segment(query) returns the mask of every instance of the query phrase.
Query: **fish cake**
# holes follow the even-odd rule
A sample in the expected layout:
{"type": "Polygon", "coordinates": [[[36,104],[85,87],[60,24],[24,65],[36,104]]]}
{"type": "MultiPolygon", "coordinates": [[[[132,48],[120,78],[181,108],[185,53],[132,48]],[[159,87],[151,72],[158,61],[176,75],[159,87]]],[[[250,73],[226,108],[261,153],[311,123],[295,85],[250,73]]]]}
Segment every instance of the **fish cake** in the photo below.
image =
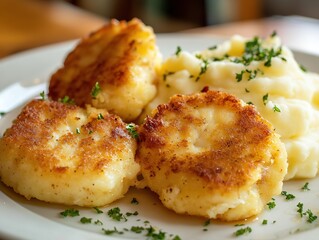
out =
{"type": "Polygon", "coordinates": [[[178,213],[200,216],[227,221],[241,220],[259,214],[270,199],[281,192],[284,177],[287,171],[287,158],[285,148],[270,124],[260,116],[253,106],[246,104],[234,96],[226,93],[210,90],[192,95],[174,95],[168,103],[159,105],[140,127],[139,132],[140,141],[135,160],[140,164],[143,178],[140,185],[145,185],[158,194],[163,204],[178,213]]]}
{"type": "Polygon", "coordinates": [[[136,148],[136,140],[130,136],[126,126],[118,116],[110,114],[105,110],[99,110],[89,106],[85,109],[72,105],[48,101],[34,100],[26,105],[11,127],[7,129],[0,141],[0,177],[3,183],[11,187],[18,193],[29,199],[34,198],[48,202],[82,206],[101,206],[110,203],[123,196],[134,182],[136,176],[139,171],[139,166],[134,160],[136,148]]]}
{"type": "Polygon", "coordinates": [[[53,74],[50,80],[49,91],[49,96],[54,100],[68,96],[75,100],[76,104],[82,106],[89,104],[97,108],[102,108],[106,109],[110,112],[118,115],[126,122],[132,121],[138,117],[145,106],[156,94],[157,71],[161,62],[161,55],[157,47],[155,35],[151,27],[147,27],[139,19],[134,19],[128,22],[112,20],[106,25],[81,40],[77,46],[70,52],[66,58],[63,66],[53,74]]]}

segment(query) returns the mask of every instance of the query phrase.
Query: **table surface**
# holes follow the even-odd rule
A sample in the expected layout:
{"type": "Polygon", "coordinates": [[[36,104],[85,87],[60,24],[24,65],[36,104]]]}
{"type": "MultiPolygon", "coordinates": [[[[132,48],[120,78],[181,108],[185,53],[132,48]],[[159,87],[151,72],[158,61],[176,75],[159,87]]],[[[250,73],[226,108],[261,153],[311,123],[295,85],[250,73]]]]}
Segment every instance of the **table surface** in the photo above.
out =
{"type": "MultiPolygon", "coordinates": [[[[105,24],[108,20],[89,13],[61,1],[10,0],[0,0],[0,58],[17,52],[36,47],[58,42],[79,38],[87,34],[105,24]]],[[[271,34],[275,30],[282,39],[283,43],[291,48],[319,55],[319,46],[318,42],[319,36],[319,20],[306,18],[297,16],[281,17],[280,16],[242,22],[237,22],[186,30],[182,32],[192,34],[204,34],[213,36],[217,36],[229,37],[235,34],[239,34],[245,36],[258,36],[265,37],[271,34]]]]}

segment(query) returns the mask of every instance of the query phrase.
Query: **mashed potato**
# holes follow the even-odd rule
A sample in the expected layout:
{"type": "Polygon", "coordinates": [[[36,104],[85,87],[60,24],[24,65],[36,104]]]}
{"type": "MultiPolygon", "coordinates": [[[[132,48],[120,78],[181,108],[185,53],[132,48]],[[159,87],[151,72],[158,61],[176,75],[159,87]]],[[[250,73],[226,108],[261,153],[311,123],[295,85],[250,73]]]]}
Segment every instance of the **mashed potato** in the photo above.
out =
{"type": "Polygon", "coordinates": [[[240,36],[234,36],[229,40],[213,48],[193,53],[180,51],[165,60],[161,71],[162,79],[159,83],[157,96],[147,107],[141,120],[161,103],[168,102],[170,96],[178,93],[187,94],[198,92],[206,86],[212,89],[231,93],[248,103],[254,104],[263,117],[270,121],[286,146],[289,162],[289,169],[285,179],[309,177],[315,177],[318,171],[319,153],[319,102],[319,75],[303,71],[294,58],[293,53],[286,47],[281,45],[280,39],[276,36],[271,36],[266,39],[255,38],[251,39],[246,39],[240,36]]]}

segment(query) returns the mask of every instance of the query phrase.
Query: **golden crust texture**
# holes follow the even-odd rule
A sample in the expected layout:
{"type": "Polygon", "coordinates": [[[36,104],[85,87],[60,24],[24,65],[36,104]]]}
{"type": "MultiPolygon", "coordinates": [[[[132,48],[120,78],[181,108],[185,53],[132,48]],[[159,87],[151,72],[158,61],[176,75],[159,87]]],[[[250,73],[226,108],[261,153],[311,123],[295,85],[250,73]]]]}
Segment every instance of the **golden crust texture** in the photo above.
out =
{"type": "Polygon", "coordinates": [[[156,94],[156,73],[161,59],[159,51],[156,45],[156,38],[151,28],[145,26],[139,19],[134,19],[128,22],[112,20],[111,22],[82,40],[67,57],[62,68],[51,76],[49,90],[49,96],[54,100],[68,96],[75,100],[76,104],[82,106],[86,104],[90,104],[95,107],[107,109],[110,112],[118,115],[125,121],[131,121],[137,118],[145,106],[156,94]],[[91,92],[97,82],[101,89],[97,96],[92,96],[91,92]]]}
{"type": "Polygon", "coordinates": [[[286,151],[278,136],[273,130],[271,125],[262,118],[252,105],[247,105],[237,98],[230,94],[214,91],[206,91],[198,94],[173,96],[168,104],[159,105],[151,117],[147,117],[144,124],[140,128],[140,142],[135,159],[140,165],[144,180],[144,184],[157,193],[164,205],[178,213],[184,213],[229,221],[243,219],[253,216],[261,212],[267,202],[274,196],[281,192],[282,182],[287,170],[286,151]]]}
{"type": "Polygon", "coordinates": [[[44,201],[71,205],[88,206],[101,206],[109,203],[121,197],[134,182],[136,176],[139,171],[139,167],[134,160],[136,148],[136,142],[128,133],[125,125],[119,117],[108,113],[104,110],[99,110],[89,107],[82,109],[77,106],[47,101],[35,100],[26,105],[18,117],[0,140],[0,177],[3,182],[27,198],[36,198],[44,201]]]}

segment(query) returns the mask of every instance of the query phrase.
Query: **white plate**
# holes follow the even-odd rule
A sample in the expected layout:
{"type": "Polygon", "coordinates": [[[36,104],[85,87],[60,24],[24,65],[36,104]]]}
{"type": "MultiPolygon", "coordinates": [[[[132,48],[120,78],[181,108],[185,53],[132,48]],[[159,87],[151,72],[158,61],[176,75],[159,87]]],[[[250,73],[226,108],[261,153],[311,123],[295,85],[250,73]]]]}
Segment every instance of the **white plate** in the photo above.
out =
{"type": "MultiPolygon", "coordinates": [[[[138,234],[127,231],[123,234],[105,235],[101,228],[111,229],[115,227],[119,230],[133,226],[145,226],[144,220],[150,222],[147,226],[151,225],[155,228],[167,232],[166,239],[170,239],[170,234],[177,235],[182,239],[235,239],[234,232],[241,228],[249,226],[253,231],[249,234],[240,236],[239,239],[298,239],[302,238],[315,239],[319,232],[319,220],[312,223],[306,223],[306,217],[301,218],[297,212],[297,203],[302,201],[305,210],[311,209],[314,214],[319,215],[319,177],[311,180],[289,181],[284,184],[284,190],[296,196],[294,200],[286,201],[282,195],[275,198],[276,206],[273,210],[266,209],[260,216],[245,222],[243,226],[235,226],[235,223],[229,223],[211,222],[208,226],[204,226],[205,219],[175,214],[162,206],[156,195],[147,190],[141,190],[131,189],[125,197],[111,205],[102,209],[105,213],[101,214],[95,213],[94,209],[84,209],[78,208],[81,216],[72,218],[60,218],[59,213],[69,207],[60,205],[48,204],[34,200],[28,201],[16,194],[10,189],[0,183],[0,238],[29,239],[148,239],[142,234],[138,234]],[[107,215],[107,210],[118,206],[123,213],[138,211],[138,216],[127,217],[128,221],[124,222],[117,222],[110,219],[107,215]],[[88,217],[103,222],[103,226],[93,224],[83,224],[79,222],[81,217],[88,217]],[[301,187],[308,181],[311,191],[302,191],[301,187]],[[134,196],[140,204],[136,205],[130,203],[134,196]],[[264,219],[269,220],[267,225],[262,224],[264,219]]],[[[13,56],[0,61],[0,106],[17,105],[37,94],[44,85],[37,85],[42,82],[46,82],[49,76],[62,62],[67,52],[74,46],[74,41],[34,50],[13,56]],[[23,93],[29,92],[31,86],[40,87],[28,95],[23,93]]],[[[204,49],[222,41],[222,39],[217,38],[189,35],[158,35],[158,44],[165,57],[174,53],[178,45],[189,51],[204,49]]],[[[295,52],[298,61],[309,69],[319,72],[319,57],[307,54],[295,52]]],[[[0,120],[0,135],[8,127],[19,110],[15,110],[0,120]]]]}

